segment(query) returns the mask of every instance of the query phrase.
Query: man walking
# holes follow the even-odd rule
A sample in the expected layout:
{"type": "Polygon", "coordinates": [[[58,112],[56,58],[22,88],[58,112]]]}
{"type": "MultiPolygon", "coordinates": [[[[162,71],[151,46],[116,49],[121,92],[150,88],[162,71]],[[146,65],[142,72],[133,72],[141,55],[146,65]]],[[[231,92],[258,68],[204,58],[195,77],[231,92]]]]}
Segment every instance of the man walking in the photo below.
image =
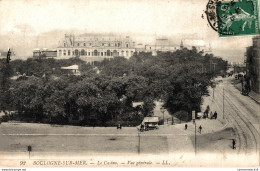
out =
{"type": "Polygon", "coordinates": [[[200,124],[199,129],[200,135],[201,133],[202,128],[200,124]]]}
{"type": "Polygon", "coordinates": [[[187,130],[188,125],[186,123],[185,126],[185,130],[187,130]]]}
{"type": "Polygon", "coordinates": [[[236,143],[234,138],[232,141],[232,149],[236,149],[236,145],[235,147],[236,143]]]}

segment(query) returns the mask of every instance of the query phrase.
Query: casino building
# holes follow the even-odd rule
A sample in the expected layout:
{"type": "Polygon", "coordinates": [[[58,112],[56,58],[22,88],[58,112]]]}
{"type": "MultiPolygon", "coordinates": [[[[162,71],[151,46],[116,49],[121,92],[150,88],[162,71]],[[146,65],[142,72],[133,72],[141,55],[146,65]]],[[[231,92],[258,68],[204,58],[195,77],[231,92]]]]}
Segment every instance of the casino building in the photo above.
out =
{"type": "Polygon", "coordinates": [[[95,61],[100,61],[106,58],[112,58],[118,56],[129,58],[132,56],[135,51],[135,42],[132,41],[129,36],[123,37],[116,36],[112,35],[101,35],[87,34],[83,34],[78,36],[72,35],[65,35],[64,39],[61,41],[59,46],[57,49],[57,58],[61,59],[65,59],[73,57],[79,57],[83,60],[88,62],[95,61]]]}

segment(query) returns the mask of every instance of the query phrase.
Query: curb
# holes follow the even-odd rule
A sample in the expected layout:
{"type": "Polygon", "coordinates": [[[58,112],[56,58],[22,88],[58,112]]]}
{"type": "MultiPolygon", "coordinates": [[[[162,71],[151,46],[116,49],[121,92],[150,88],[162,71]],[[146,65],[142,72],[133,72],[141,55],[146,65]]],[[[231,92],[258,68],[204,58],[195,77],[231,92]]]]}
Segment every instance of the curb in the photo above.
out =
{"type": "Polygon", "coordinates": [[[260,102],[259,102],[256,100],[250,95],[247,95],[257,103],[260,104],[260,102]]]}

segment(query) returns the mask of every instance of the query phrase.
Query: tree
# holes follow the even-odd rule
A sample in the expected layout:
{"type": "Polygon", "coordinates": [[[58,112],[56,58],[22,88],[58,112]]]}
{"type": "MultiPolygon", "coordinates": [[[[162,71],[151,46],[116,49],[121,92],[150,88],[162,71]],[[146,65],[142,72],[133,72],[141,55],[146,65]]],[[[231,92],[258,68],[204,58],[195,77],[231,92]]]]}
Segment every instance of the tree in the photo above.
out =
{"type": "Polygon", "coordinates": [[[0,110],[4,110],[9,108],[10,106],[10,96],[9,91],[11,82],[10,79],[11,75],[12,77],[13,72],[10,65],[6,63],[6,61],[7,60],[4,59],[0,60],[0,96],[0,110]]]}
{"type": "Polygon", "coordinates": [[[44,100],[43,109],[45,117],[49,118],[49,122],[52,123],[56,123],[63,124],[68,122],[68,114],[66,111],[66,104],[68,103],[67,99],[66,88],[68,85],[68,81],[64,79],[60,79],[56,80],[49,80],[46,84],[44,88],[44,100]]]}
{"type": "Polygon", "coordinates": [[[19,113],[19,114],[23,114],[25,116],[33,116],[35,120],[41,119],[43,115],[44,92],[44,90],[43,82],[40,78],[32,77],[27,80],[17,81],[13,86],[11,91],[12,97],[12,102],[14,106],[15,106],[19,113]]]}

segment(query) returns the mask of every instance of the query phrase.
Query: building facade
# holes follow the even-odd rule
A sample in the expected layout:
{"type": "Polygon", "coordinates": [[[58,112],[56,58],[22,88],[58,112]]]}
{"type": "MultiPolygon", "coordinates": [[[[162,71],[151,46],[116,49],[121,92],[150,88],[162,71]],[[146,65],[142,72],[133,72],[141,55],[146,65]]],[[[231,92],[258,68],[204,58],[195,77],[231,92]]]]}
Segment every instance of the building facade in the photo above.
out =
{"type": "Polygon", "coordinates": [[[56,58],[57,56],[57,50],[52,50],[44,48],[45,49],[39,50],[41,49],[35,49],[33,52],[33,58],[38,58],[36,59],[43,58],[56,58]]]}
{"type": "Polygon", "coordinates": [[[180,49],[180,45],[175,45],[170,41],[167,39],[156,39],[155,44],[151,45],[145,45],[144,49],[145,49],[146,52],[151,52],[155,51],[158,52],[156,51],[163,52],[173,52],[180,49]]]}
{"type": "Polygon", "coordinates": [[[247,56],[246,63],[247,77],[249,78],[250,82],[250,86],[252,90],[258,93],[260,93],[260,56],[260,36],[259,36],[252,38],[253,42],[253,45],[247,48],[246,53],[246,58],[247,56]]]}
{"type": "Polygon", "coordinates": [[[57,49],[57,57],[59,58],[63,58],[80,57],[82,60],[87,61],[100,61],[106,58],[112,58],[118,56],[129,58],[134,54],[135,50],[135,43],[131,40],[129,36],[124,37],[124,38],[116,36],[110,35],[98,35],[84,34],[79,36],[71,35],[65,35],[65,38],[60,42],[60,46],[57,49]]]}

